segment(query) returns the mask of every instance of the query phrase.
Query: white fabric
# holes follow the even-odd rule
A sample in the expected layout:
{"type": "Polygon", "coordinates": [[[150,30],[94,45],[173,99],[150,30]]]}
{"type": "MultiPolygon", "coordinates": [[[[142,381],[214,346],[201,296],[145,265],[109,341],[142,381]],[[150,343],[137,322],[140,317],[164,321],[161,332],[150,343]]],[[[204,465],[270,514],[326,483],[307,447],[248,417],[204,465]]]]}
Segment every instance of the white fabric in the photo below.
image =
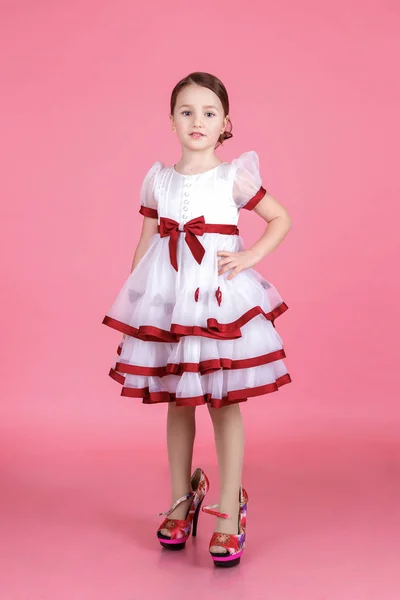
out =
{"type": "Polygon", "coordinates": [[[154,197],[154,188],[156,177],[159,172],[163,167],[163,163],[160,161],[156,161],[148,171],[145,176],[140,190],[140,201],[143,206],[154,209],[157,209],[157,203],[154,197]]]}
{"type": "Polygon", "coordinates": [[[252,151],[244,153],[238,158],[233,160],[232,164],[235,169],[233,190],[232,193],[234,201],[238,208],[243,208],[247,203],[258,191],[262,184],[262,182],[259,170],[259,158],[256,152],[252,151]]]}
{"type": "MultiPolygon", "coordinates": [[[[197,238],[206,250],[201,265],[196,262],[186,242],[184,232],[179,236],[177,252],[178,272],[171,266],[169,252],[169,237],[161,238],[157,232],[151,239],[148,250],[125,281],[107,315],[120,322],[138,329],[142,326],[150,326],[169,332],[172,325],[207,328],[209,319],[215,319],[222,324],[232,323],[254,307],[260,307],[267,314],[284,302],[275,287],[254,269],[246,269],[230,280],[226,279],[230,271],[218,276],[218,250],[236,252],[245,250],[243,239],[237,235],[207,233],[197,238]],[[219,306],[215,294],[219,287],[223,298],[219,306]],[[199,291],[198,302],[194,301],[197,287],[199,291]]],[[[261,185],[258,156],[251,150],[230,163],[223,163],[203,174],[188,176],[180,174],[172,167],[164,167],[160,161],[155,162],[147,173],[140,191],[141,205],[158,210],[158,220],[162,216],[184,223],[197,216],[204,215],[206,223],[237,224],[239,211],[257,192],[261,185]]],[[[193,363],[221,358],[236,360],[258,357],[284,348],[282,340],[272,323],[261,314],[252,318],[240,331],[242,338],[218,340],[196,335],[186,335],[176,342],[145,341],[124,334],[121,354],[116,356],[115,362],[148,367],[164,367],[168,364],[193,363]]],[[[164,390],[176,393],[178,397],[191,397],[211,393],[213,398],[224,398],[228,391],[261,386],[272,383],[288,371],[280,359],[269,363],[244,369],[225,369],[212,373],[186,373],[161,377],[127,374],[125,378],[125,387],[143,388],[148,386],[151,392],[164,390]]]]}

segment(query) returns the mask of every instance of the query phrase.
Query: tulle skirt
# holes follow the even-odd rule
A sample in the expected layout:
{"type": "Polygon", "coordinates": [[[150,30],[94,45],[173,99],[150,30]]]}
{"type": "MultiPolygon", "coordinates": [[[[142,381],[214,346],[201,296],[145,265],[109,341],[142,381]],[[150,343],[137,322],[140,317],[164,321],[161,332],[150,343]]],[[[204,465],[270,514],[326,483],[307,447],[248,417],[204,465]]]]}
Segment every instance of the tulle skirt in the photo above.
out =
{"type": "Polygon", "coordinates": [[[213,407],[221,407],[275,391],[292,380],[283,361],[286,356],[281,338],[275,328],[274,320],[289,308],[272,284],[265,279],[254,269],[246,269],[228,281],[230,270],[218,276],[218,250],[237,252],[245,249],[241,236],[212,233],[206,233],[198,238],[206,251],[201,264],[197,263],[184,239],[184,234],[180,235],[177,252],[178,272],[171,266],[169,250],[169,237],[152,236],[148,249],[126,280],[102,323],[123,333],[109,375],[122,386],[121,395],[139,398],[146,404],[175,401],[177,406],[194,406],[208,403],[213,407]]]}

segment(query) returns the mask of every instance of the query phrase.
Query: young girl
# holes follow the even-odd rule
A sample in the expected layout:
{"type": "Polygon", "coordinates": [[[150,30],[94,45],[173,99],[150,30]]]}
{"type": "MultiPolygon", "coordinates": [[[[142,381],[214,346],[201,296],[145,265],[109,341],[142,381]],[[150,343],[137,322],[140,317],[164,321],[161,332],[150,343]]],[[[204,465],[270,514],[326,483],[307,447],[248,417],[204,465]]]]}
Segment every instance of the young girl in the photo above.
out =
{"type": "Polygon", "coordinates": [[[273,285],[252,268],[284,239],[292,224],[286,209],[262,187],[257,153],[247,151],[230,163],[219,161],[214,150],[233,135],[226,129],[230,123],[228,94],[222,82],[210,73],[195,72],[182,79],[172,91],[170,111],[171,125],[182,147],[182,157],[172,167],[156,161],[147,172],[140,191],[140,213],[144,216],[141,235],[133,260],[132,270],[102,323],[124,333],[118,348],[116,362],[108,374],[123,386],[121,395],[140,398],[145,405],[168,401],[167,446],[171,480],[172,503],[156,533],[161,545],[170,549],[183,549],[190,534],[196,535],[199,511],[209,487],[208,477],[199,467],[191,475],[196,406],[207,404],[213,424],[220,476],[219,505],[204,506],[203,511],[216,516],[215,530],[208,546],[215,566],[232,566],[239,563],[244,547],[248,496],[241,482],[244,440],[240,403],[249,398],[273,392],[292,380],[282,360],[285,356],[282,340],[274,327],[274,320],[288,308],[273,285]],[[237,227],[240,209],[253,210],[269,224],[262,237],[246,250],[237,227]]]}

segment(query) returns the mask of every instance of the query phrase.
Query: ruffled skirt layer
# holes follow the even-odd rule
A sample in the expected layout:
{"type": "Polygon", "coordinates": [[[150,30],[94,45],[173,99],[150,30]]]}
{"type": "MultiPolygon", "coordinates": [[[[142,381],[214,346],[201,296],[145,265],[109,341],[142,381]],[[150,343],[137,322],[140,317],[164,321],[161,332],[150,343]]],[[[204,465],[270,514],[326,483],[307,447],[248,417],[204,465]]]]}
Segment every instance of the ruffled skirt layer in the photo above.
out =
{"type": "Polygon", "coordinates": [[[218,250],[244,251],[243,239],[237,235],[207,233],[199,238],[206,251],[200,266],[195,260],[181,234],[178,246],[178,273],[171,266],[169,254],[169,239],[154,235],[146,253],[126,280],[111,308],[103,319],[104,324],[123,333],[114,364],[108,374],[122,385],[121,395],[140,398],[147,404],[174,401],[181,406],[194,406],[207,403],[214,407],[220,407],[274,391],[291,380],[283,361],[285,354],[282,340],[274,326],[274,320],[288,309],[274,286],[253,269],[246,269],[230,280],[226,278],[230,271],[218,276],[218,250]]]}

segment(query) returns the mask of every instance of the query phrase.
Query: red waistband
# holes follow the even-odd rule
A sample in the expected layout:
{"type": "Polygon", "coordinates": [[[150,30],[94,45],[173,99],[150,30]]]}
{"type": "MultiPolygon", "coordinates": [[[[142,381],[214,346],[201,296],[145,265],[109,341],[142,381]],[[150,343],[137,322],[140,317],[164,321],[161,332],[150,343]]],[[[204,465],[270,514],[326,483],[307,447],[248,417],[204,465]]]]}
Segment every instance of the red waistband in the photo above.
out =
{"type": "MultiPolygon", "coordinates": [[[[239,230],[237,226],[232,224],[205,224],[201,226],[204,233],[218,233],[230,235],[239,235],[239,230]]],[[[160,225],[158,225],[157,229],[160,234],[160,225]]],[[[185,233],[185,231],[179,229],[180,233],[185,233]]]]}

